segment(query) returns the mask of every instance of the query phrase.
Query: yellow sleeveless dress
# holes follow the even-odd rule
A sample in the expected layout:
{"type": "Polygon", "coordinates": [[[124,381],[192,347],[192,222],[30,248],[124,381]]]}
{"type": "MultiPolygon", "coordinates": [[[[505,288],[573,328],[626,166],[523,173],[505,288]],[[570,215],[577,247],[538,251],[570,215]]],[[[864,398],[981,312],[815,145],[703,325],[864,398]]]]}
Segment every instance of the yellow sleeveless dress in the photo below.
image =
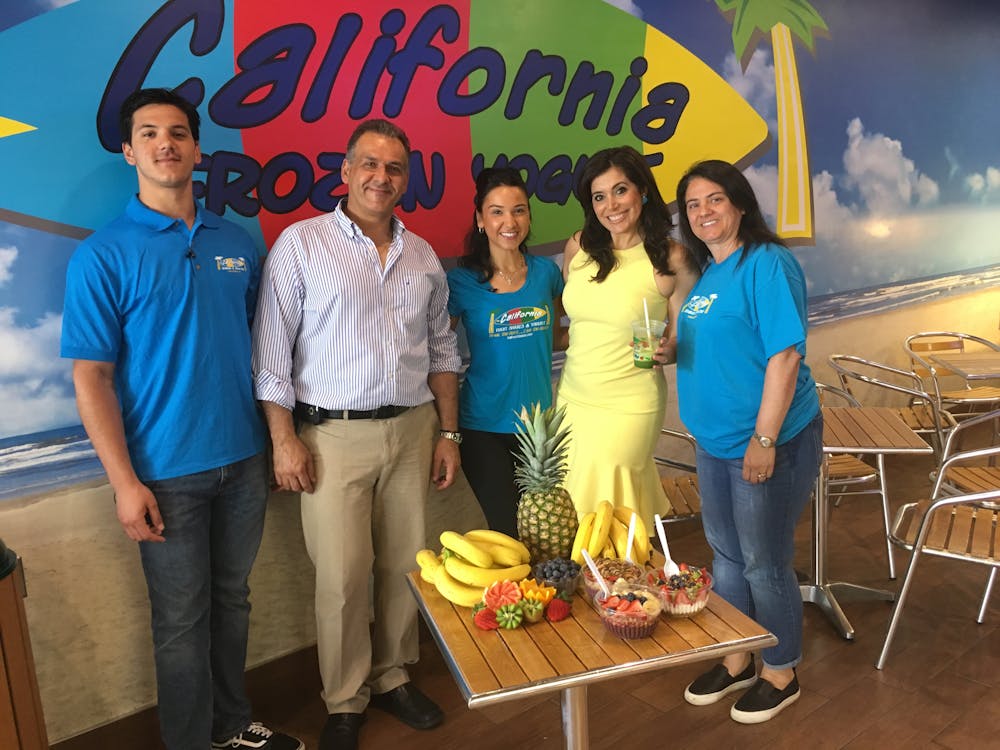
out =
{"type": "Polygon", "coordinates": [[[571,436],[566,486],[580,515],[593,510],[602,499],[635,509],[651,531],[653,514],[664,514],[669,508],[652,456],[664,418],[667,386],[659,369],[644,370],[633,365],[631,321],[644,318],[643,299],[648,305],[650,318],[666,319],[667,301],[658,292],[651,263],[642,244],[615,253],[618,264],[601,284],[591,281],[598,267],[582,249],[572,259],[562,300],[570,321],[569,344],[557,394],[557,403],[566,407],[571,436]]]}

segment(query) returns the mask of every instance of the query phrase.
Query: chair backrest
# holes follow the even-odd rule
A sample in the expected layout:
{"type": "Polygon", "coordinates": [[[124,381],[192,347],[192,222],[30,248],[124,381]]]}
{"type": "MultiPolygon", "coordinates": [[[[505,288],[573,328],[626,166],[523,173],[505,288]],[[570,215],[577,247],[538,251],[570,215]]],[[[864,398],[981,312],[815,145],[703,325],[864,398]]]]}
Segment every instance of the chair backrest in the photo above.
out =
{"type": "MultiPolygon", "coordinates": [[[[1000,446],[992,446],[985,448],[980,448],[958,452],[946,457],[942,463],[935,479],[932,495],[932,499],[936,500],[949,493],[942,493],[942,486],[946,486],[949,472],[959,466],[972,461],[980,460],[985,463],[1000,456],[1000,446]]],[[[997,497],[983,498],[978,498],[973,495],[969,495],[969,499],[975,501],[995,501],[997,497]]],[[[990,492],[1000,492],[1000,487],[987,491],[990,492]]]]}
{"type": "Polygon", "coordinates": [[[945,460],[962,449],[962,441],[968,436],[969,432],[979,425],[1000,419],[1000,409],[996,409],[957,422],[956,426],[949,431],[942,453],[942,459],[945,460]]]}
{"type": "Polygon", "coordinates": [[[989,349],[1000,351],[1000,346],[984,338],[963,332],[941,331],[931,331],[911,334],[904,341],[904,349],[910,358],[912,370],[921,378],[932,377],[936,388],[938,374],[946,376],[947,372],[940,372],[924,355],[942,351],[965,352],[967,343],[973,343],[989,349]]]}
{"type": "Polygon", "coordinates": [[[860,407],[861,403],[849,392],[840,388],[820,382],[816,382],[816,388],[821,406],[832,406],[834,401],[839,405],[845,405],[853,407],[860,407]]]}

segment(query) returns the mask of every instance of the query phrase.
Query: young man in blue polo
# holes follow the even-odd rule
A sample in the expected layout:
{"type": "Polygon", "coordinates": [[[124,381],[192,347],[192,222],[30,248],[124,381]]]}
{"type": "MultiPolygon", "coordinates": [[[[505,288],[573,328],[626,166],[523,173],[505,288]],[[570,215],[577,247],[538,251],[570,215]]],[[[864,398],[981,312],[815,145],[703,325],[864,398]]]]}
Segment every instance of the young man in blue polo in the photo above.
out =
{"type": "Polygon", "coordinates": [[[203,748],[256,748],[260,750],[303,750],[302,742],[252,721],[244,681],[250,607],[247,580],[261,540],[268,489],[265,434],[253,393],[250,352],[250,319],[254,310],[261,260],[247,232],[195,203],[191,175],[200,155],[198,113],[190,103],[167,89],[142,89],[131,94],[122,104],[120,116],[123,157],[136,169],[139,190],[119,217],[84,240],[71,258],[67,274],[61,354],[72,359],[79,414],[114,489],[118,519],[126,535],[138,543],[150,601],[161,735],[168,750],[199,750],[203,748]]]}

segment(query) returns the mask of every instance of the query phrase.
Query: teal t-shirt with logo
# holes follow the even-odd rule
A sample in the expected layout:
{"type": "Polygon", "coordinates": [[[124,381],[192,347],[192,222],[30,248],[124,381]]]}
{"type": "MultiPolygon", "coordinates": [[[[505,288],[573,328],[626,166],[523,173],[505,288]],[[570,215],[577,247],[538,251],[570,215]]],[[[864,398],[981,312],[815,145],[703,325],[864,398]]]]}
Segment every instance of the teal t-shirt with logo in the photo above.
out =
{"type": "Polygon", "coordinates": [[[820,410],[815,385],[805,358],[807,330],[806,283],[801,267],[790,251],[780,245],[766,244],[758,246],[740,263],[742,251],[738,250],[720,263],[710,262],[684,303],[678,319],[677,380],[680,419],[707,452],[720,459],[742,458],[754,430],[762,394],[768,358],[792,346],[801,356],[793,398],[776,441],[781,445],[807,426],[820,410]]]}
{"type": "Polygon", "coordinates": [[[551,364],[555,301],[562,295],[563,279],[558,266],[549,258],[526,255],[527,270],[526,281],[520,290],[510,293],[493,292],[490,282],[482,282],[478,271],[456,267],[448,272],[450,316],[459,318],[465,329],[471,360],[460,390],[460,424],[463,428],[500,433],[515,433],[516,412],[535,402],[547,408],[552,402],[551,364]]]}

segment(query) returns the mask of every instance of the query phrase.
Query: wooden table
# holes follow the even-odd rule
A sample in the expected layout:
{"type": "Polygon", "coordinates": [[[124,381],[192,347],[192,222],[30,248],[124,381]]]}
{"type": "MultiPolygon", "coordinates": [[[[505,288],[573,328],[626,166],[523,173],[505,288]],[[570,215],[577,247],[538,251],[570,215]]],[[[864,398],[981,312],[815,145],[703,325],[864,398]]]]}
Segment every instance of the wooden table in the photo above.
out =
{"type": "Polygon", "coordinates": [[[607,632],[593,606],[579,595],[575,596],[571,616],[559,623],[539,622],[513,630],[483,631],[472,623],[471,610],[452,605],[414,571],[407,579],[423,616],[470,709],[558,690],[562,692],[562,724],[567,750],[584,750],[589,747],[587,712],[587,684],[775,645],[777,638],[712,592],[706,609],[691,617],[663,617],[650,639],[623,640],[607,632]]]}
{"type": "Polygon", "coordinates": [[[943,368],[966,380],[1000,379],[1000,351],[984,350],[986,351],[962,352],[941,352],[932,354],[928,353],[928,357],[938,365],[943,368]]]}
{"type": "MultiPolygon", "coordinates": [[[[840,606],[835,595],[835,590],[840,590],[851,599],[879,599],[892,601],[895,596],[893,592],[846,583],[829,581],[826,575],[828,503],[826,488],[827,480],[827,464],[826,455],[843,453],[876,455],[882,492],[886,493],[884,458],[886,454],[929,454],[934,450],[898,416],[896,410],[888,407],[863,407],[823,407],[824,428],[823,437],[824,460],[816,481],[813,509],[813,581],[800,586],[803,601],[820,607],[844,638],[850,640],[854,639],[854,630],[840,606]]],[[[887,538],[890,564],[892,560],[892,550],[887,538]]],[[[883,520],[887,529],[890,521],[886,515],[883,520]]]]}

